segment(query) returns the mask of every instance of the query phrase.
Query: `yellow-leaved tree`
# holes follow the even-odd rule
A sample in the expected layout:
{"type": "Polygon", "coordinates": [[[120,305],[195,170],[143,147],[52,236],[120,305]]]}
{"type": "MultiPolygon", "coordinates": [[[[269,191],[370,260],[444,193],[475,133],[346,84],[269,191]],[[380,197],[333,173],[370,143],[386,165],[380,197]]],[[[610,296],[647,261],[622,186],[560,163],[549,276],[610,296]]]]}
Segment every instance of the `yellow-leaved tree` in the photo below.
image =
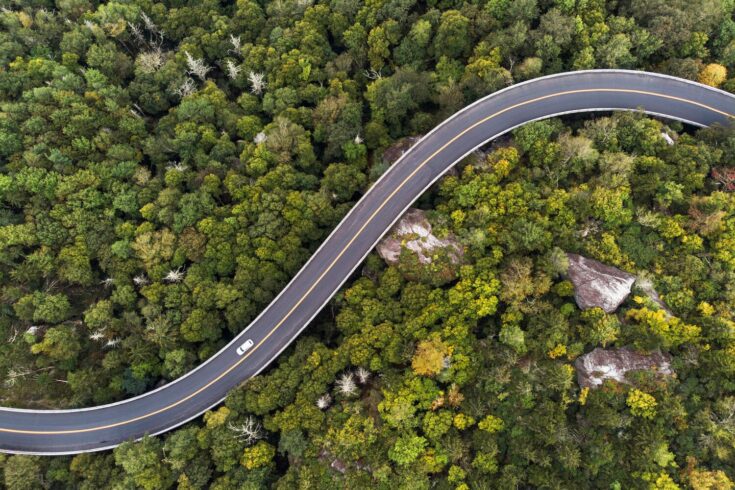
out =
{"type": "Polygon", "coordinates": [[[710,86],[717,87],[721,85],[727,78],[727,69],[721,65],[716,63],[712,63],[707,65],[700,71],[698,79],[699,82],[710,86]]]}
{"type": "Polygon", "coordinates": [[[416,374],[426,376],[432,376],[437,374],[444,368],[444,360],[447,355],[450,347],[440,339],[435,337],[435,338],[424,340],[420,342],[412,359],[412,368],[416,374]]]}

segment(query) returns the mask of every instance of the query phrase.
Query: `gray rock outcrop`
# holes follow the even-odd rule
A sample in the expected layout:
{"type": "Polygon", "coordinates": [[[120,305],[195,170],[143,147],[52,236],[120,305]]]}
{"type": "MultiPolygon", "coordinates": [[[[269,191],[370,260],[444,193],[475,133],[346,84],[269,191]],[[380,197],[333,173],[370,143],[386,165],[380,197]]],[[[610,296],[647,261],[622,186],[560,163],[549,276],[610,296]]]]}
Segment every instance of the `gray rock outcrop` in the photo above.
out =
{"type": "Polygon", "coordinates": [[[411,136],[400,139],[385,149],[382,154],[382,159],[386,164],[391,165],[397,160],[409,149],[420,140],[421,136],[411,136]]]}
{"type": "Polygon", "coordinates": [[[640,353],[626,347],[616,349],[607,349],[597,348],[590,352],[577,358],[575,364],[579,387],[597,388],[606,380],[610,379],[622,383],[630,384],[626,377],[627,372],[644,370],[651,371],[660,376],[673,375],[670,363],[670,356],[657,351],[650,354],[640,353]]]}
{"type": "Polygon", "coordinates": [[[389,264],[394,265],[398,263],[401,252],[403,246],[417,255],[420,264],[431,264],[435,249],[445,249],[451,262],[457,264],[461,262],[463,257],[463,251],[458,241],[453,236],[441,239],[432,234],[432,227],[422,210],[411,208],[397,222],[386,237],[377,244],[377,253],[389,264]]]}
{"type": "Polygon", "coordinates": [[[673,316],[673,313],[663,300],[655,289],[651,280],[646,277],[640,276],[636,278],[636,286],[653,302],[661,309],[664,311],[667,317],[673,316]]]}
{"type": "Polygon", "coordinates": [[[635,281],[636,276],[594,260],[575,254],[568,253],[569,265],[567,274],[574,286],[577,305],[582,309],[587,309],[600,306],[606,313],[613,313],[628,296],[635,281]]]}

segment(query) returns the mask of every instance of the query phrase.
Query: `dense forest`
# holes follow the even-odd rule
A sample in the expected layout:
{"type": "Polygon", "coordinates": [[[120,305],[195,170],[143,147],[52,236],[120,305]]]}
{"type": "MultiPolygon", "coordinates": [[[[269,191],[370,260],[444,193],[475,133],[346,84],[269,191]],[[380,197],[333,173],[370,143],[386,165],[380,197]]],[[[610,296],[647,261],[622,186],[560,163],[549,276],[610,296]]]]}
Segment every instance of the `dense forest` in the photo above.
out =
{"type": "MultiPolygon", "coordinates": [[[[173,1],[8,0],[0,7],[0,405],[39,408],[84,407],[132,397],[181,376],[220,349],[268,304],[393,158],[390,152],[408,136],[420,136],[467,103],[516,82],[565,70],[614,67],[656,70],[735,92],[735,3],[731,0],[304,0],[173,1]]],[[[628,112],[529,123],[460,164],[417,202],[436,236],[457,245],[427,263],[404,247],[396,264],[373,253],[301,337],[265,372],[231,393],[224,405],[167,435],[124,444],[113,451],[54,458],[0,455],[3,485],[9,489],[299,488],[464,489],[572,488],[725,490],[735,488],[735,134],[724,128],[698,130],[628,112]],[[636,276],[632,293],[615,312],[577,306],[567,253],[578,254],[636,276]],[[671,372],[664,377],[646,369],[592,387],[579,385],[577,359],[597,348],[623,348],[667,358],[671,372]]]]}

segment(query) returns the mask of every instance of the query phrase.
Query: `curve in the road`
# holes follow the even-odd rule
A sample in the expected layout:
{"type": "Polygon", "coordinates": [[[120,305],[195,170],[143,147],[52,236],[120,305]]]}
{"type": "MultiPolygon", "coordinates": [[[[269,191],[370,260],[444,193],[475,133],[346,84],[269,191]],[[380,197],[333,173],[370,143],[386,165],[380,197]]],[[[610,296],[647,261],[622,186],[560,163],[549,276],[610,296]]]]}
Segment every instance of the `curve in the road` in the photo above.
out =
{"type": "Polygon", "coordinates": [[[228,345],[201,365],[177,380],[140,396],[109,405],[73,410],[35,410],[0,408],[0,452],[54,455],[110,449],[126,440],[162,433],[189,421],[222,401],[229,390],[260,372],[292,342],[336,292],[384,234],[417,198],[452,166],[480,146],[522,124],[562,114],[591,111],[638,110],[700,126],[729,123],[735,115],[735,95],[693,82],[664,75],[622,70],[592,70],[553,75],[514,85],[483,98],[459,111],[422,138],[382,175],[350,211],[291,281],[260,315],[228,345]],[[241,356],[235,350],[248,339],[254,344],[241,356]]]}

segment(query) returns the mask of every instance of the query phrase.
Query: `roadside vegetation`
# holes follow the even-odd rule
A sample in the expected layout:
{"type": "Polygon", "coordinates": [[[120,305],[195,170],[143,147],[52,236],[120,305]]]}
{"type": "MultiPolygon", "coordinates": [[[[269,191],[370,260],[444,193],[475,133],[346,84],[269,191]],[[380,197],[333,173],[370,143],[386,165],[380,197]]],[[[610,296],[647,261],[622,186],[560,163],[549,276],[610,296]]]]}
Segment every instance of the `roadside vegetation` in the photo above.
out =
{"type": "MultiPolygon", "coordinates": [[[[632,68],[668,73],[735,92],[735,4],[728,0],[509,0],[421,2],[332,0],[113,2],[27,0],[3,4],[0,21],[0,405],[36,408],[72,408],[112,402],[143,393],[186,373],[220,349],[270,302],[391,160],[403,137],[420,135],[475,99],[519,81],[561,71],[591,68],[632,68]]],[[[175,431],[103,453],[51,458],[0,455],[4,486],[11,490],[44,488],[117,489],[355,488],[454,489],[579,488],[732,490],[735,472],[735,132],[719,128],[699,131],[632,113],[557,119],[528,124],[463,162],[416,203],[440,241],[457,245],[426,260],[405,248],[393,264],[374,252],[301,337],[264,373],[233,392],[224,405],[175,431]],[[632,292],[615,312],[578,308],[566,253],[575,253],[637,276],[632,292]],[[646,370],[594,387],[580,387],[575,360],[593,350],[625,347],[668,356],[672,373],[662,377],[646,370]]]]}

